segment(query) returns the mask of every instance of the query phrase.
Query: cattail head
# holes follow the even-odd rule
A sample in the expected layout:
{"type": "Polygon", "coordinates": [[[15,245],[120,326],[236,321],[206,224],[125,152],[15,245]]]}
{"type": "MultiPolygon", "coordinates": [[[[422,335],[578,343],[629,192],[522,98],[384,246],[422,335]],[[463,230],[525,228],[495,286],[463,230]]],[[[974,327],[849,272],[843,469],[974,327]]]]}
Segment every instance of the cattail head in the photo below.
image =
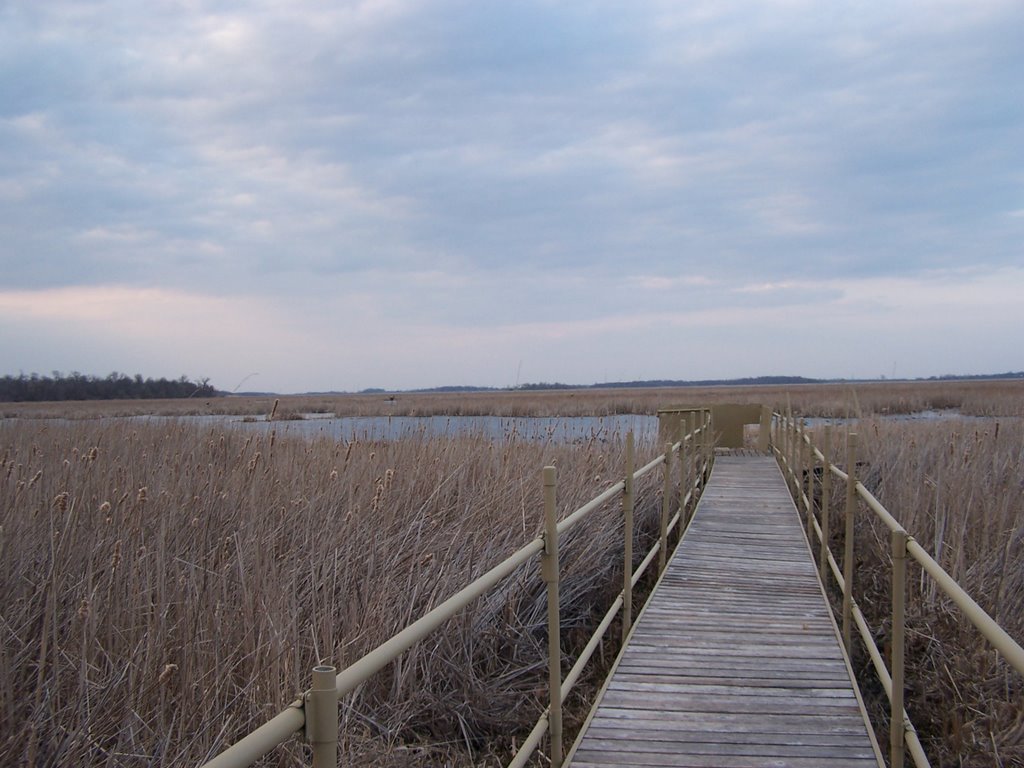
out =
{"type": "Polygon", "coordinates": [[[158,683],[161,685],[166,685],[178,669],[178,664],[168,663],[165,666],[158,679],[158,683]]]}

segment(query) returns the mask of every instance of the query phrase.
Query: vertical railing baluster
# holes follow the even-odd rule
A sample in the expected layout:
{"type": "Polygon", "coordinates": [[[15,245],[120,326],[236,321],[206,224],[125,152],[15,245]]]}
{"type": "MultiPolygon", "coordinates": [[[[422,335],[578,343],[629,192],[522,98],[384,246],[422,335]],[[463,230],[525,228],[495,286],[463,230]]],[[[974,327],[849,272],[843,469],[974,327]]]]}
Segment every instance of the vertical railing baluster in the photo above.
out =
{"type": "Polygon", "coordinates": [[[794,481],[792,459],[792,447],[793,443],[792,430],[792,411],[790,406],[787,406],[787,411],[785,415],[783,433],[783,454],[786,466],[786,477],[787,485],[792,493],[794,489],[794,481]]]}
{"type": "Polygon", "coordinates": [[[813,486],[814,476],[814,454],[812,449],[804,420],[800,419],[800,450],[802,473],[801,478],[800,491],[805,500],[805,506],[807,529],[807,536],[808,546],[813,548],[814,524],[813,486]]]}
{"type": "MultiPolygon", "coordinates": [[[[690,479],[688,483],[693,494],[691,502],[695,499],[698,485],[700,481],[700,464],[701,450],[698,441],[698,437],[695,433],[698,427],[697,413],[692,411],[687,415],[688,423],[688,434],[692,436],[689,443],[691,452],[690,463],[690,467],[688,471],[690,479]]],[[[692,518],[692,514],[694,505],[692,502],[688,514],[688,521],[692,518]]]]}
{"type": "Polygon", "coordinates": [[[663,476],[662,503],[660,526],[658,573],[664,572],[667,560],[668,529],[671,495],[671,473],[672,443],[670,442],[665,445],[663,476]]]}
{"type": "Polygon", "coordinates": [[[819,575],[823,586],[827,586],[828,564],[830,533],[831,469],[830,452],[831,430],[830,425],[825,425],[821,450],[823,456],[822,467],[820,518],[821,535],[820,550],[819,575]]]}
{"type": "Polygon", "coordinates": [[[304,704],[305,714],[305,735],[312,749],[313,768],[336,768],[337,762],[339,717],[338,718],[338,696],[336,684],[336,670],[334,666],[318,665],[313,668],[311,689],[306,692],[304,704]]]}
{"type": "Polygon", "coordinates": [[[810,516],[814,518],[814,498],[816,459],[813,443],[812,443],[810,430],[805,423],[804,428],[805,448],[807,459],[808,474],[807,479],[807,494],[810,516]]]}
{"type": "Polygon", "coordinates": [[[782,428],[782,417],[780,413],[779,418],[773,418],[772,423],[772,444],[775,450],[781,456],[784,444],[784,438],[782,428]]]}
{"type": "Polygon", "coordinates": [[[550,764],[556,768],[561,765],[563,752],[562,735],[561,662],[559,589],[559,558],[556,501],[556,468],[548,465],[543,471],[544,513],[544,548],[541,560],[543,578],[546,584],[548,625],[549,705],[550,764]]]}
{"type": "Polygon", "coordinates": [[[687,493],[689,489],[688,476],[688,457],[686,435],[688,435],[685,416],[680,415],[679,420],[680,445],[679,452],[679,484],[680,536],[684,532],[688,524],[688,512],[686,502],[687,493]]]}
{"type": "Polygon", "coordinates": [[[624,569],[622,638],[624,643],[631,628],[632,622],[632,575],[633,541],[634,485],[634,436],[631,430],[626,437],[626,468],[623,499],[624,535],[624,569]]]}
{"type": "Polygon", "coordinates": [[[713,427],[713,418],[711,409],[707,409],[706,428],[706,446],[707,450],[706,457],[705,487],[710,478],[710,474],[713,467],[714,459],[714,453],[716,440],[713,427]]]}
{"type": "Polygon", "coordinates": [[[856,462],[857,434],[852,432],[847,435],[847,478],[845,513],[844,557],[843,568],[844,583],[842,613],[842,623],[843,641],[848,655],[852,655],[852,612],[854,565],[854,518],[856,502],[856,462]]]}
{"type": "Polygon", "coordinates": [[[771,410],[768,406],[762,405],[758,434],[758,441],[757,448],[760,453],[766,453],[770,450],[771,410]]]}
{"type": "Polygon", "coordinates": [[[784,417],[782,431],[782,453],[785,465],[785,478],[788,488],[792,491],[792,471],[790,451],[791,439],[790,429],[791,425],[788,414],[784,417]]]}
{"type": "Polygon", "coordinates": [[[802,421],[794,417],[793,424],[793,446],[792,457],[794,492],[795,496],[799,502],[799,506],[803,507],[803,477],[801,467],[803,460],[803,456],[801,439],[802,421]]]}
{"type": "Polygon", "coordinates": [[[713,411],[709,409],[709,444],[710,466],[713,467],[715,454],[715,450],[717,446],[717,442],[718,436],[714,429],[713,411]]]}
{"type": "Polygon", "coordinates": [[[905,735],[904,718],[905,636],[906,578],[907,533],[903,530],[895,530],[891,534],[893,567],[892,578],[892,618],[893,622],[891,660],[892,689],[890,723],[890,768],[903,768],[905,735]]]}

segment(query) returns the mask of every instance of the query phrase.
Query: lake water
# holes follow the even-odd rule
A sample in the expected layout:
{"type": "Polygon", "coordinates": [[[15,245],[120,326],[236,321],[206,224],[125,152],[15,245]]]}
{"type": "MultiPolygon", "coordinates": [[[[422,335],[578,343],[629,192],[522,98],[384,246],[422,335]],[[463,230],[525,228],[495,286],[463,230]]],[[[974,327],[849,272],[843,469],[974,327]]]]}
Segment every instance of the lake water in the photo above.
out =
{"type": "MultiPolygon", "coordinates": [[[[894,421],[899,422],[914,421],[937,422],[951,420],[973,420],[987,417],[977,417],[963,414],[958,410],[950,409],[942,410],[928,410],[902,414],[885,414],[868,416],[863,420],[877,419],[883,421],[894,421]]],[[[818,427],[828,425],[839,425],[856,424],[860,419],[836,417],[832,418],[818,417],[810,417],[803,420],[806,427],[818,427]]]]}
{"type": "MultiPolygon", "coordinates": [[[[619,439],[632,429],[638,442],[657,438],[658,419],[654,416],[624,414],[595,417],[428,416],[424,417],[402,416],[342,417],[307,413],[302,420],[268,421],[235,416],[165,417],[174,420],[213,425],[224,424],[239,428],[266,431],[274,430],[279,435],[296,435],[311,439],[323,437],[335,440],[388,441],[414,437],[428,437],[461,434],[477,435],[494,440],[519,439],[573,443],[619,439]]],[[[149,420],[162,417],[139,417],[149,420]]]]}

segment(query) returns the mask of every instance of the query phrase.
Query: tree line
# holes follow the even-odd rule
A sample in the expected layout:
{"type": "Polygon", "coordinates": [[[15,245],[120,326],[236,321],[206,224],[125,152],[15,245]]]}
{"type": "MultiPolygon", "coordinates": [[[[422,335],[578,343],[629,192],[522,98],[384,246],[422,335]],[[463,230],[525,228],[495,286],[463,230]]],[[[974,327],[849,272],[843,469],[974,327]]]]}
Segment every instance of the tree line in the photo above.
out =
{"type": "Polygon", "coordinates": [[[22,402],[82,400],[129,399],[163,399],[216,396],[217,392],[206,377],[195,382],[183,375],[177,380],[144,378],[140,374],[130,375],[114,372],[103,378],[74,372],[66,375],[54,370],[51,376],[42,376],[36,373],[28,375],[22,373],[18,376],[6,375],[0,379],[0,402],[22,402]]]}

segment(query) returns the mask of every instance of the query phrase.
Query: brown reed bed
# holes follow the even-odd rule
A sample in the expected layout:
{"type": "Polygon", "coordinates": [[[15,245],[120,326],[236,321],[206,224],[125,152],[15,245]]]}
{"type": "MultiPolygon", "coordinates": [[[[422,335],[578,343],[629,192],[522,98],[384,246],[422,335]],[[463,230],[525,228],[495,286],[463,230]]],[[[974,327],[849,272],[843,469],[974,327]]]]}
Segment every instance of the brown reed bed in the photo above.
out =
{"type": "Polygon", "coordinates": [[[703,406],[731,402],[763,403],[783,412],[788,405],[806,416],[837,417],[861,417],[876,414],[906,414],[929,410],[957,410],[971,416],[1024,416],[1024,381],[1018,380],[981,381],[860,382],[777,386],[737,386],[593,389],[530,391],[265,396],[149,401],[101,401],[66,403],[0,403],[0,416],[36,418],[92,418],[141,415],[237,415],[266,418],[278,404],[278,414],[286,418],[300,418],[304,414],[334,414],[340,416],[429,416],[433,415],[572,416],[655,413],[659,408],[678,405],[703,406]]]}
{"type": "MultiPolygon", "coordinates": [[[[95,420],[64,422],[21,420],[0,424],[0,765],[175,766],[199,764],[277,713],[308,685],[309,670],[319,662],[345,667],[535,536],[540,528],[542,465],[559,467],[559,510],[571,510],[623,476],[621,444],[558,445],[465,437],[408,439],[390,443],[307,441],[216,428],[95,420]]],[[[545,702],[545,597],[537,566],[516,574],[505,587],[476,603],[359,689],[342,706],[342,752],[349,763],[394,766],[492,764],[529,730],[545,702]]],[[[612,503],[567,537],[563,551],[562,611],[566,652],[577,650],[621,583],[621,511],[612,503]]],[[[639,538],[650,539],[658,513],[652,485],[638,487],[639,538]]],[[[300,743],[276,750],[262,765],[307,765],[300,743]]]]}
{"type": "MultiPolygon", "coordinates": [[[[1024,420],[1014,418],[913,423],[866,420],[859,424],[862,482],[962,587],[1020,643],[1024,638],[1024,420]]],[[[907,659],[906,707],[934,766],[1024,766],[1024,679],[1006,664],[921,568],[908,558],[907,659]]],[[[891,558],[888,531],[869,510],[862,509],[857,517],[855,593],[881,648],[886,647],[891,625],[891,558]]],[[[862,650],[854,661],[883,745],[888,743],[888,703],[862,650]]],[[[832,551],[842,554],[841,534],[833,527],[832,551]]],[[[832,456],[841,464],[842,450],[838,434],[832,456]]],[[[842,509],[842,489],[837,489],[833,509],[842,509]]]]}
{"type": "MultiPolygon", "coordinates": [[[[388,444],[311,442],[226,429],[98,418],[153,411],[153,403],[5,404],[3,414],[30,417],[0,422],[0,765],[195,765],[274,715],[308,685],[308,670],[321,660],[343,667],[538,533],[541,466],[554,462],[560,469],[560,509],[573,508],[622,476],[621,446],[594,442],[580,446],[488,441],[480,437],[413,439],[388,444]]],[[[274,418],[312,412],[386,413],[386,407],[419,413],[648,413],[667,405],[751,400],[812,415],[863,415],[947,408],[997,419],[902,423],[866,421],[859,427],[869,468],[864,482],[1016,638],[1023,637],[1021,528],[1024,452],[1020,382],[938,382],[845,386],[520,393],[509,403],[435,394],[407,403],[377,395],[281,400],[274,418]]],[[[524,572],[493,597],[481,601],[358,691],[342,707],[343,749],[349,762],[388,765],[495,765],[544,708],[544,597],[537,574],[524,572]]],[[[937,765],[1022,765],[1021,683],[998,662],[957,610],[912,572],[908,707],[937,765]]],[[[581,643],[585,628],[618,588],[619,510],[612,505],[575,536],[563,592],[567,650],[581,643]]],[[[883,636],[888,600],[887,540],[864,514],[858,527],[859,598],[883,636]]],[[[261,419],[274,411],[274,399],[226,399],[201,406],[236,414],[239,401],[261,419]]],[[[301,745],[291,744],[262,764],[303,765],[301,745]]],[[[654,490],[645,487],[640,498],[648,536],[654,525],[654,490]]],[[[167,400],[165,413],[195,412],[196,403],[167,400]]]]}

